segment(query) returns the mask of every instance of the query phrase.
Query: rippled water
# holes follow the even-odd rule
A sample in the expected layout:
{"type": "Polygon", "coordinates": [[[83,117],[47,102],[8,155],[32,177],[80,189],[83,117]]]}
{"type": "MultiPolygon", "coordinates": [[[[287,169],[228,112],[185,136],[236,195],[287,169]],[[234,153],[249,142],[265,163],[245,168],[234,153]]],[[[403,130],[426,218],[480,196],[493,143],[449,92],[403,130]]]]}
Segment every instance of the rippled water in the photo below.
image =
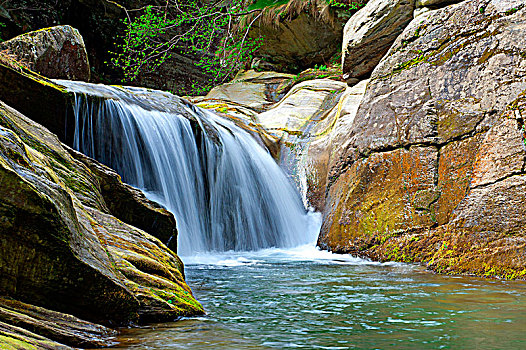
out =
{"type": "Polygon", "coordinates": [[[219,255],[204,255],[185,258],[187,281],[208,312],[208,316],[138,329],[123,329],[120,348],[135,349],[434,349],[526,349],[526,283],[484,279],[435,275],[418,266],[374,263],[348,256],[334,255],[306,246],[290,250],[271,249],[252,253],[226,253],[219,255]]]}

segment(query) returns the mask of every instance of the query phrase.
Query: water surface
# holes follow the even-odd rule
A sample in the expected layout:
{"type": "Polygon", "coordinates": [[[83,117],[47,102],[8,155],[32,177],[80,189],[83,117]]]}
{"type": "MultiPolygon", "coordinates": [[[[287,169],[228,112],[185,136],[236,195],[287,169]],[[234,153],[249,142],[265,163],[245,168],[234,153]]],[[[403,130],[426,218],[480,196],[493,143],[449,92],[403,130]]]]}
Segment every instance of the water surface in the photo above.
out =
{"type": "Polygon", "coordinates": [[[435,275],[418,266],[394,263],[382,264],[355,258],[318,251],[310,245],[289,250],[271,249],[250,253],[238,253],[206,254],[185,258],[187,282],[209,314],[205,317],[189,319],[137,329],[124,329],[120,338],[120,348],[137,349],[418,349],[526,349],[526,283],[465,277],[435,275]]]}

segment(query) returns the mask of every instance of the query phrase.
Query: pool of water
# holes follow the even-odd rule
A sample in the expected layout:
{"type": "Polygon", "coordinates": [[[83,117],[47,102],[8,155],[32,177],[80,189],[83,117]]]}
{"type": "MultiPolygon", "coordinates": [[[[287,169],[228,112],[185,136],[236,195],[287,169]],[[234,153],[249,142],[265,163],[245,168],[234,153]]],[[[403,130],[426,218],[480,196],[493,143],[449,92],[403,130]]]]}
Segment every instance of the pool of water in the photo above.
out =
{"type": "Polygon", "coordinates": [[[335,255],[317,250],[310,245],[289,250],[272,249],[250,253],[226,253],[218,255],[204,255],[185,258],[187,282],[207,312],[207,316],[140,328],[122,330],[118,348],[135,349],[421,349],[526,349],[526,283],[465,277],[435,275],[418,266],[394,263],[380,264],[344,255],[335,255]]]}

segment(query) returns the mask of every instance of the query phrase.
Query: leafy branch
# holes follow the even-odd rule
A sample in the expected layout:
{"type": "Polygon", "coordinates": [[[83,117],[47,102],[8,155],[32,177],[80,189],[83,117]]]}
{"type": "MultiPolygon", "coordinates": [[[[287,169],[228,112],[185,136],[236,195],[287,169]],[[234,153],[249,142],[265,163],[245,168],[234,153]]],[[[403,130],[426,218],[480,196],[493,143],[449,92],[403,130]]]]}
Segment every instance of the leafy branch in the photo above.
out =
{"type": "Polygon", "coordinates": [[[135,81],[141,73],[155,71],[175,53],[180,53],[192,58],[196,67],[207,73],[210,78],[207,88],[225,82],[240,68],[252,59],[253,54],[261,44],[261,39],[250,38],[248,34],[251,27],[261,14],[261,9],[245,10],[245,0],[219,0],[212,2],[197,0],[165,0],[163,4],[146,6],[138,9],[125,9],[126,15],[124,22],[127,28],[110,61],[123,72],[125,82],[135,81]],[[249,24],[242,22],[239,18],[259,12],[249,24]]]}

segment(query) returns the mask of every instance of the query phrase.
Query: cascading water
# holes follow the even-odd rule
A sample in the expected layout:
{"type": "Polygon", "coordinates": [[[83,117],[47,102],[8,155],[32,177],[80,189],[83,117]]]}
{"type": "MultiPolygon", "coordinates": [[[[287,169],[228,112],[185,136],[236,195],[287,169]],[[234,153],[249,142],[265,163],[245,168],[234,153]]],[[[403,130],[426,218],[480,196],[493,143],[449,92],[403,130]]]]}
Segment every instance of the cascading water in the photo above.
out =
{"type": "Polygon", "coordinates": [[[230,122],[168,93],[136,88],[125,88],[66,81],[56,81],[76,94],[74,107],[75,127],[73,144],[74,148],[116,170],[126,182],[144,190],[151,198],[161,203],[176,216],[179,233],[179,254],[186,255],[207,251],[252,250],[271,247],[291,247],[312,242],[319,229],[318,219],[306,212],[296,190],[273,159],[249,134],[230,122]]]}

